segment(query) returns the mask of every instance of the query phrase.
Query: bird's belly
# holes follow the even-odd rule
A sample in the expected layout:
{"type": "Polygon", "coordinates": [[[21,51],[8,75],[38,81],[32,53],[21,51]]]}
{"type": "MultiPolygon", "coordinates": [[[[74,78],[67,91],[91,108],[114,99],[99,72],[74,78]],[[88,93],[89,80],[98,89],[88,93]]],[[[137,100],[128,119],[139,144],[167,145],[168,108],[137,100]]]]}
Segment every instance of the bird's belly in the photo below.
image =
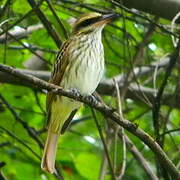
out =
{"type": "Polygon", "coordinates": [[[74,88],[79,90],[82,93],[80,94],[88,95],[92,94],[94,92],[98,85],[102,77],[102,76],[104,69],[104,64],[103,59],[99,59],[89,60],[83,59],[82,61],[78,61],[78,60],[71,66],[67,70],[65,75],[63,79],[62,86],[66,89],[74,88]]]}

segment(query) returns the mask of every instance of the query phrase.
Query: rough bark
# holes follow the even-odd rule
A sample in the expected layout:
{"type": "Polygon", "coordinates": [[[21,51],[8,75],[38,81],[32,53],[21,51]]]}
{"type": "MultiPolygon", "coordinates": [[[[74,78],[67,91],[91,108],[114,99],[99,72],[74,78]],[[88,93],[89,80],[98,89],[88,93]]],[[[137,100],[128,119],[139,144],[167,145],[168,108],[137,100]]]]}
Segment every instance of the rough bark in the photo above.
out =
{"type": "Polygon", "coordinates": [[[45,90],[51,91],[56,94],[62,95],[82,102],[88,105],[102,113],[105,117],[106,116],[119,125],[123,127],[137,137],[147,145],[154,153],[158,159],[164,166],[165,167],[167,172],[175,179],[180,179],[180,174],[175,166],[158,144],[152,137],[134,124],[127,120],[123,120],[119,115],[119,114],[115,112],[112,108],[104,104],[97,101],[91,96],[85,97],[87,96],[83,96],[78,93],[74,93],[73,91],[65,90],[60,87],[53,84],[48,83],[32,76],[24,74],[13,68],[5,65],[0,64],[0,70],[7,73],[14,75],[12,76],[17,76],[18,78],[23,79],[28,82],[33,84],[38,87],[42,89],[47,89],[45,90]]]}

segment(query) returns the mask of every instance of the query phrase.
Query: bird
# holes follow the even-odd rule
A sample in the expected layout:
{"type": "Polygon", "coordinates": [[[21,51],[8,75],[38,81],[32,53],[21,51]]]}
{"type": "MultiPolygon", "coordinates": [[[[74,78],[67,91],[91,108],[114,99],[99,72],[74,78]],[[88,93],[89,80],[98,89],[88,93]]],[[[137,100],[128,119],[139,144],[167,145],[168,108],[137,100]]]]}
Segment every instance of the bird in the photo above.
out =
{"type": "MultiPolygon", "coordinates": [[[[98,85],[103,75],[104,71],[104,50],[102,42],[102,31],[105,25],[113,21],[117,16],[117,15],[113,13],[109,14],[103,14],[95,12],[91,12],[89,13],[83,14],[77,19],[73,25],[72,32],[69,38],[63,43],[57,56],[49,82],[53,84],[57,85],[67,90],[69,89],[76,90],[82,94],[80,95],[89,96],[94,92],[98,85]]],[[[46,101],[47,117],[48,121],[47,132],[47,136],[44,149],[41,164],[41,169],[50,173],[56,173],[55,166],[56,150],[57,152],[58,140],[59,136],[64,133],[69,123],[72,119],[78,109],[81,107],[82,103],[78,101],[62,96],[55,94],[52,92],[48,92],[47,95],[46,101]]]]}

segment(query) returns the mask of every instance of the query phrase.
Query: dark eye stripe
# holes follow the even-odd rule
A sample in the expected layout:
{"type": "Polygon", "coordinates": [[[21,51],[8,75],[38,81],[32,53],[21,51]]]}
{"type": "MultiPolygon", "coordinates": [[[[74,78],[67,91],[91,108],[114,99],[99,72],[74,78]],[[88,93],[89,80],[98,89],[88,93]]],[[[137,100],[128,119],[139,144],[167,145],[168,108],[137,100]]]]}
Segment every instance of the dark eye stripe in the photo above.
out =
{"type": "Polygon", "coordinates": [[[97,17],[89,19],[88,19],[80,23],[76,26],[76,31],[83,27],[89,26],[90,25],[98,21],[98,19],[99,21],[101,17],[97,17]]]}

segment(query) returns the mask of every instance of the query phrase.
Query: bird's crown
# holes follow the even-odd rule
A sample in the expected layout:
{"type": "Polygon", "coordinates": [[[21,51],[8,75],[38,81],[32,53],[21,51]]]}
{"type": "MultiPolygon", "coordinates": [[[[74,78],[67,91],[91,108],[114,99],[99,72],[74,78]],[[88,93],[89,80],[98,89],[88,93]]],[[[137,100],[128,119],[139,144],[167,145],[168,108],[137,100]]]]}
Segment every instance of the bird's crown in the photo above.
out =
{"type": "Polygon", "coordinates": [[[115,16],[116,15],[112,14],[103,15],[99,13],[95,12],[90,12],[92,13],[87,13],[82,15],[78,18],[74,24],[73,28],[73,32],[76,33],[86,32],[85,33],[91,32],[98,27],[102,27],[103,26],[109,22],[113,21],[112,20],[115,16]]]}
{"type": "Polygon", "coordinates": [[[102,15],[100,13],[92,12],[91,13],[87,13],[82,15],[78,18],[74,24],[74,30],[77,31],[78,31],[83,28],[87,26],[89,26],[98,21],[98,20],[102,15]]]}

